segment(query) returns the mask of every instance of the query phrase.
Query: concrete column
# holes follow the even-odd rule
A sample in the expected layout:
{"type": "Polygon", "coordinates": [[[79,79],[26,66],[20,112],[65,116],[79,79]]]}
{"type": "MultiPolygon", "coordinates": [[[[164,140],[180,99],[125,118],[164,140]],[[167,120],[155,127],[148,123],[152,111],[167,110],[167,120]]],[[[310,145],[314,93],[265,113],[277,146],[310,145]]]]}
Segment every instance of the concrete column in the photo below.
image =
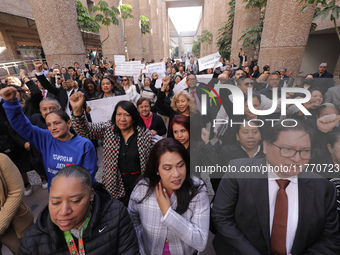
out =
{"type": "MultiPolygon", "coordinates": [[[[202,32],[209,29],[208,24],[209,19],[208,10],[209,12],[208,1],[210,0],[204,0],[204,5],[202,9],[202,32]]],[[[207,55],[208,51],[208,47],[207,43],[201,43],[201,56],[199,57],[203,57],[207,55]]]]}
{"type": "Polygon", "coordinates": [[[159,46],[159,58],[156,60],[154,61],[158,62],[160,59],[164,59],[164,33],[163,10],[163,1],[165,0],[157,0],[158,14],[158,22],[159,24],[158,28],[159,38],[160,45],[159,46]]]}
{"type": "Polygon", "coordinates": [[[87,8],[88,8],[87,0],[80,0],[81,3],[87,8]]]}
{"type": "Polygon", "coordinates": [[[214,11],[213,22],[212,31],[211,31],[213,35],[212,52],[214,53],[218,51],[218,48],[217,43],[219,35],[219,31],[218,30],[224,26],[228,21],[228,13],[230,9],[230,7],[228,3],[228,1],[220,0],[215,0],[214,3],[214,11]]]}
{"type": "Polygon", "coordinates": [[[311,24],[313,17],[315,7],[310,6],[304,14],[300,13],[302,6],[294,0],[281,0],[283,1],[268,0],[262,36],[259,59],[259,65],[261,69],[265,64],[270,66],[271,71],[278,70],[282,67],[286,67],[288,71],[292,71],[294,75],[298,75],[302,61],[309,34],[311,24]]]}
{"type": "Polygon", "coordinates": [[[166,5],[166,2],[163,0],[162,2],[163,8],[162,6],[163,14],[163,28],[164,46],[163,54],[165,61],[169,56],[170,58],[169,51],[169,38],[168,21],[168,13],[166,5]]]}
{"type": "Polygon", "coordinates": [[[123,0],[123,4],[128,4],[132,6],[132,14],[134,17],[133,19],[129,19],[125,20],[125,28],[124,26],[126,40],[127,44],[127,47],[129,58],[135,58],[139,60],[143,57],[142,35],[141,31],[140,10],[139,0],[123,0]]]}
{"type": "MultiPolygon", "coordinates": [[[[108,61],[113,60],[114,60],[114,55],[125,55],[124,36],[123,21],[119,16],[119,25],[117,26],[112,24],[108,27],[101,25],[100,32],[100,38],[101,42],[105,41],[104,42],[102,46],[102,50],[104,58],[107,58],[108,61]]],[[[109,6],[114,6],[118,8],[119,6],[119,0],[106,0],[109,6]]],[[[97,3],[101,0],[95,0],[95,4],[99,4],[97,3]]]]}
{"type": "Polygon", "coordinates": [[[247,3],[242,0],[236,0],[235,7],[234,24],[233,28],[232,41],[232,46],[231,51],[232,57],[237,65],[239,65],[240,61],[238,57],[239,50],[241,48],[245,51],[248,58],[254,57],[255,53],[255,47],[251,46],[247,47],[246,48],[242,47],[243,41],[238,41],[241,36],[243,31],[247,29],[256,24],[260,23],[260,8],[254,8],[246,9],[245,7],[247,3]]]}
{"type": "Polygon", "coordinates": [[[146,34],[142,34],[142,42],[144,57],[147,62],[150,62],[153,57],[152,53],[153,51],[152,29],[151,18],[151,8],[149,0],[139,0],[140,8],[140,14],[146,17],[150,20],[150,32],[146,34]]]}
{"type": "Polygon", "coordinates": [[[181,34],[179,32],[178,43],[178,58],[181,58],[182,56],[181,52],[182,44],[181,34]]]}
{"type": "MultiPolygon", "coordinates": [[[[213,33],[214,27],[214,19],[215,15],[214,10],[214,0],[209,0],[208,3],[208,21],[207,26],[208,24],[207,30],[212,33],[213,33]]],[[[210,54],[215,53],[214,51],[213,53],[213,42],[211,44],[207,44],[208,46],[207,45],[208,52],[206,53],[210,54]]]]}
{"type": "Polygon", "coordinates": [[[47,61],[51,65],[57,63],[63,66],[72,66],[75,61],[79,62],[82,67],[85,61],[85,50],[83,41],[80,30],[77,26],[76,22],[77,18],[76,7],[74,1],[60,0],[61,1],[47,0],[43,1],[37,0],[30,0],[30,4],[33,12],[37,28],[47,61]]]}
{"type": "Polygon", "coordinates": [[[340,74],[340,57],[339,55],[338,59],[335,69],[333,74],[335,75],[333,76],[339,76],[340,74]]]}
{"type": "Polygon", "coordinates": [[[161,45],[159,35],[159,28],[158,15],[158,11],[157,0],[150,0],[151,14],[151,20],[150,18],[152,25],[152,32],[153,48],[153,52],[152,56],[156,63],[157,62],[158,62],[160,58],[160,49],[161,45]]]}
{"type": "Polygon", "coordinates": [[[0,31],[0,60],[1,62],[5,62],[8,61],[8,62],[12,61],[16,59],[21,59],[21,58],[17,53],[16,51],[18,48],[17,44],[15,42],[8,32],[3,28],[1,28],[0,31]]]}

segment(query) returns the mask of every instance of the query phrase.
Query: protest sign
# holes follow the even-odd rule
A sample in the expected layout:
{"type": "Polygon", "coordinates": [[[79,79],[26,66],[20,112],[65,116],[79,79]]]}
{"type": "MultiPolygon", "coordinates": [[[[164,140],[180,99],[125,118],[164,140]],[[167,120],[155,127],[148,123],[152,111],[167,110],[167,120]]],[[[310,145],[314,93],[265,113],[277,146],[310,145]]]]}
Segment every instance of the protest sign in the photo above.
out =
{"type": "Polygon", "coordinates": [[[175,93],[180,90],[183,90],[189,87],[188,86],[186,83],[187,77],[185,77],[185,78],[181,80],[178,84],[174,86],[173,92],[175,93]]]}
{"type": "Polygon", "coordinates": [[[120,76],[125,76],[123,75],[130,76],[134,76],[139,77],[142,68],[143,70],[145,66],[143,63],[142,65],[140,61],[129,61],[131,62],[127,62],[116,64],[115,73],[115,75],[120,76]]]}
{"type": "Polygon", "coordinates": [[[114,60],[116,65],[122,63],[126,62],[125,61],[125,56],[123,55],[114,55],[114,60]]]}
{"type": "Polygon", "coordinates": [[[218,52],[217,53],[206,56],[199,59],[198,58],[199,67],[199,71],[201,71],[210,68],[216,68],[222,66],[222,63],[219,61],[221,56],[220,55],[218,52]]]}
{"type": "Polygon", "coordinates": [[[87,101],[87,105],[91,108],[91,112],[90,112],[93,123],[104,122],[105,122],[111,119],[113,112],[115,107],[118,102],[124,100],[129,101],[130,97],[127,95],[121,95],[123,96],[106,97],[108,98],[99,99],[95,100],[87,101]]]}
{"type": "Polygon", "coordinates": [[[159,88],[158,89],[162,87],[162,80],[163,79],[159,78],[156,80],[155,87],[155,88],[159,88]]]}
{"type": "Polygon", "coordinates": [[[159,63],[155,63],[147,65],[147,68],[149,72],[149,74],[157,73],[161,78],[165,76],[165,63],[163,62],[157,62],[159,63]]]}
{"type": "Polygon", "coordinates": [[[214,74],[206,74],[202,75],[197,75],[197,81],[203,83],[207,83],[212,79],[213,75],[214,74]]]}

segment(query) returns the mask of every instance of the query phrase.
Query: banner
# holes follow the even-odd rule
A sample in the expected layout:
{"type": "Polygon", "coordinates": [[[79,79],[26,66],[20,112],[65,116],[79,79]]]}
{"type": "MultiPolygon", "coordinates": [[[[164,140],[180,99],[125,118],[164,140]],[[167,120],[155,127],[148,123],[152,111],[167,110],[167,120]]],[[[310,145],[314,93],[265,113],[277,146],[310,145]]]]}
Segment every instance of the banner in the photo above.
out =
{"type": "Polygon", "coordinates": [[[87,101],[87,105],[91,108],[90,112],[93,123],[104,122],[111,120],[112,115],[114,111],[114,109],[117,103],[124,100],[129,101],[130,97],[127,95],[123,95],[121,96],[117,96],[99,99],[95,100],[87,101]]]}
{"type": "Polygon", "coordinates": [[[222,66],[223,64],[219,61],[221,56],[220,55],[218,52],[217,53],[206,56],[202,58],[198,59],[199,67],[199,71],[201,71],[210,68],[216,68],[222,66]]]}

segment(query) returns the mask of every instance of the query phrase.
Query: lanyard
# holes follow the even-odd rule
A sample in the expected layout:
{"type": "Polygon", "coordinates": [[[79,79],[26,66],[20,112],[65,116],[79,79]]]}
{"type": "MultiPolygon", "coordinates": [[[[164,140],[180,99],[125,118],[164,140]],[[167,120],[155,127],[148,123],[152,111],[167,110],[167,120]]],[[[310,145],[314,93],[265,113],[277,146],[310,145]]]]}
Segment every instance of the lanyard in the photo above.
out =
{"type": "Polygon", "coordinates": [[[75,243],[71,233],[70,231],[64,231],[64,235],[69,251],[71,255],[85,255],[85,250],[83,240],[83,233],[86,229],[90,220],[91,216],[91,211],[89,215],[86,219],[84,223],[84,226],[81,235],[80,239],[78,240],[79,252],[78,251],[75,243]]]}

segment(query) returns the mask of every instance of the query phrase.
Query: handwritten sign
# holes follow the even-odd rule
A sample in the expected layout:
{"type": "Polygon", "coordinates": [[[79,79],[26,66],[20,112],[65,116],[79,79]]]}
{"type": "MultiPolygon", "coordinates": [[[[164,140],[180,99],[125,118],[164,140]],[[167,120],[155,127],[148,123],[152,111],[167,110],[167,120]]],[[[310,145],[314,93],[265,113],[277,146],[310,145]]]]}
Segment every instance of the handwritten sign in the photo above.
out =
{"type": "Polygon", "coordinates": [[[131,62],[127,62],[116,64],[115,73],[118,76],[125,76],[123,75],[130,76],[135,76],[139,77],[142,68],[143,70],[145,66],[145,64],[141,64],[141,62],[139,61],[129,61],[131,62]]]}
{"type": "Polygon", "coordinates": [[[149,74],[157,73],[161,78],[164,77],[165,77],[165,63],[163,62],[157,62],[159,63],[155,63],[147,65],[147,68],[149,72],[149,74]]]}
{"type": "Polygon", "coordinates": [[[126,62],[125,61],[125,56],[123,55],[114,55],[114,60],[116,65],[122,63],[126,62]]]}

